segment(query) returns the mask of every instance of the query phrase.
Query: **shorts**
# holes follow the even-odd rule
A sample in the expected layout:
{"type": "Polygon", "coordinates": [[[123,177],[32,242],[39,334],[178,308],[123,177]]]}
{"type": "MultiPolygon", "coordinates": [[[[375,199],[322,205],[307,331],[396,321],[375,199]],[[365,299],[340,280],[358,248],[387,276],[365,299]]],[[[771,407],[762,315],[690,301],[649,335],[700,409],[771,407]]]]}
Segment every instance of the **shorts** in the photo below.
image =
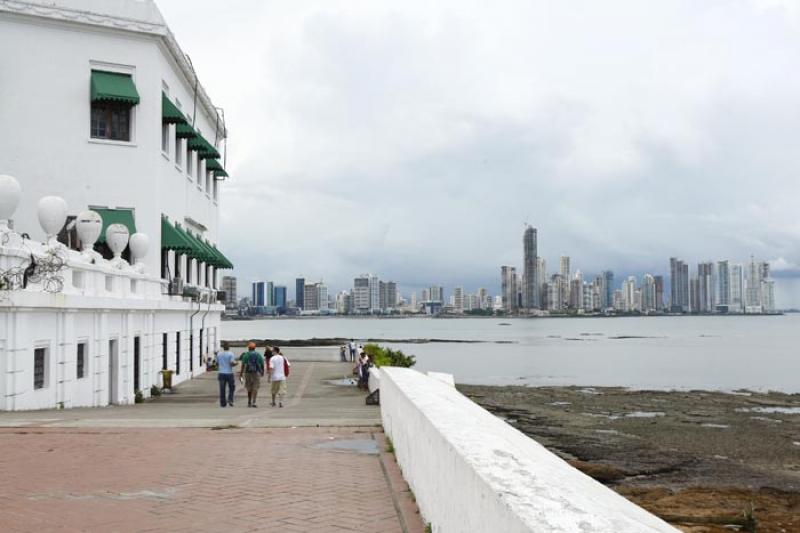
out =
{"type": "Polygon", "coordinates": [[[274,396],[280,396],[281,398],[285,397],[287,391],[287,387],[286,380],[282,380],[278,381],[271,381],[271,394],[274,396]]]}
{"type": "Polygon", "coordinates": [[[261,375],[257,373],[245,373],[245,386],[247,390],[258,390],[260,387],[261,375]]]}

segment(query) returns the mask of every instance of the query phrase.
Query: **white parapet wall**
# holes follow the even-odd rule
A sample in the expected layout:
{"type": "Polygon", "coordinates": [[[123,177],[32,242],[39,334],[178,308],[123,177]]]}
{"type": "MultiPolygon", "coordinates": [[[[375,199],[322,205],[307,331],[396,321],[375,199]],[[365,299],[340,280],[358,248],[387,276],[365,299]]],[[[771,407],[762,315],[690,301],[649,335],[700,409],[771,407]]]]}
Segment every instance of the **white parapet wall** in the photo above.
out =
{"type": "Polygon", "coordinates": [[[430,523],[434,532],[543,532],[605,532],[609,533],[674,532],[678,530],[574,468],[538,443],[491,414],[442,381],[410,369],[382,367],[379,374],[382,418],[385,431],[392,440],[397,460],[413,492],[425,521],[430,523]]]}

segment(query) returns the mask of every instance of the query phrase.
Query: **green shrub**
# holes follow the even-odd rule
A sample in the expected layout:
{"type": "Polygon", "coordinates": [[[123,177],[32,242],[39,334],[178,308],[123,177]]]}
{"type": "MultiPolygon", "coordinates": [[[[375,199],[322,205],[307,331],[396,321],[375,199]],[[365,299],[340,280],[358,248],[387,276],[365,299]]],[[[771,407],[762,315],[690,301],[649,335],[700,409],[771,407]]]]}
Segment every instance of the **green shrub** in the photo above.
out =
{"type": "Polygon", "coordinates": [[[136,390],[135,392],[135,396],[134,400],[136,404],[142,403],[144,402],[144,398],[143,394],[141,390],[136,390]]]}
{"type": "Polygon", "coordinates": [[[400,350],[394,350],[382,347],[376,344],[366,344],[363,349],[368,355],[373,364],[378,367],[385,366],[392,366],[410,368],[416,363],[415,356],[411,355],[406,355],[400,350]]]}
{"type": "Polygon", "coordinates": [[[156,385],[152,385],[150,390],[152,398],[153,397],[157,397],[161,396],[161,391],[156,385]]]}

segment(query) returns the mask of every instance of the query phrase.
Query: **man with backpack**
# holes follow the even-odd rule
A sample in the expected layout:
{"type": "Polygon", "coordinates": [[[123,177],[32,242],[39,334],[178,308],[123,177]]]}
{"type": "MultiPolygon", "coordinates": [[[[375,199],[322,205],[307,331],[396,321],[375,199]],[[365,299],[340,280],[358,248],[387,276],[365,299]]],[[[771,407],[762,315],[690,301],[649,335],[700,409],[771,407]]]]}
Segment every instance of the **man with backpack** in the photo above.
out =
{"type": "Polygon", "coordinates": [[[276,396],[278,397],[279,407],[283,408],[283,401],[287,391],[287,386],[286,381],[288,377],[291,364],[282,354],[279,347],[273,348],[273,355],[270,359],[268,364],[269,378],[271,385],[272,406],[276,406],[276,396]]]}
{"type": "Polygon", "coordinates": [[[264,374],[265,370],[265,364],[263,356],[256,351],[256,343],[251,341],[248,345],[248,351],[242,355],[241,361],[240,380],[244,374],[244,380],[248,395],[248,407],[257,407],[256,402],[261,378],[264,374]]]}

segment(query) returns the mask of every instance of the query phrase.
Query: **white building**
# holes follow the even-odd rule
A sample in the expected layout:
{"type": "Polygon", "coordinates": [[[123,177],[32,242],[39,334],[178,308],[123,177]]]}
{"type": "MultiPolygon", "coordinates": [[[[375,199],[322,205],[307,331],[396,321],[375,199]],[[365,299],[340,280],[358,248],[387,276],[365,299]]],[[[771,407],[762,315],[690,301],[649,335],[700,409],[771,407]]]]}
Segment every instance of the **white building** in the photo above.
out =
{"type": "Polygon", "coordinates": [[[160,370],[173,370],[173,384],[203,372],[202,356],[218,346],[221,306],[216,299],[218,269],[233,267],[217,249],[219,180],[226,177],[219,148],[226,135],[225,124],[152,1],[31,0],[24,2],[0,2],[0,67],[2,74],[0,108],[0,174],[15,176],[22,190],[17,209],[13,182],[7,178],[0,202],[12,225],[0,242],[0,268],[4,277],[0,302],[0,411],[132,403],[137,390],[148,397],[151,386],[161,386],[160,370]],[[140,234],[113,261],[108,261],[117,246],[127,246],[126,234],[140,234]],[[27,268],[39,274],[26,283],[16,274],[27,268]],[[64,246],[45,241],[49,232],[59,233],[64,246]],[[65,201],[48,199],[37,209],[40,198],[56,195],[65,201]],[[139,264],[129,267],[132,252],[138,252],[139,264]],[[87,247],[83,253],[72,250],[80,245],[87,247]]]}

